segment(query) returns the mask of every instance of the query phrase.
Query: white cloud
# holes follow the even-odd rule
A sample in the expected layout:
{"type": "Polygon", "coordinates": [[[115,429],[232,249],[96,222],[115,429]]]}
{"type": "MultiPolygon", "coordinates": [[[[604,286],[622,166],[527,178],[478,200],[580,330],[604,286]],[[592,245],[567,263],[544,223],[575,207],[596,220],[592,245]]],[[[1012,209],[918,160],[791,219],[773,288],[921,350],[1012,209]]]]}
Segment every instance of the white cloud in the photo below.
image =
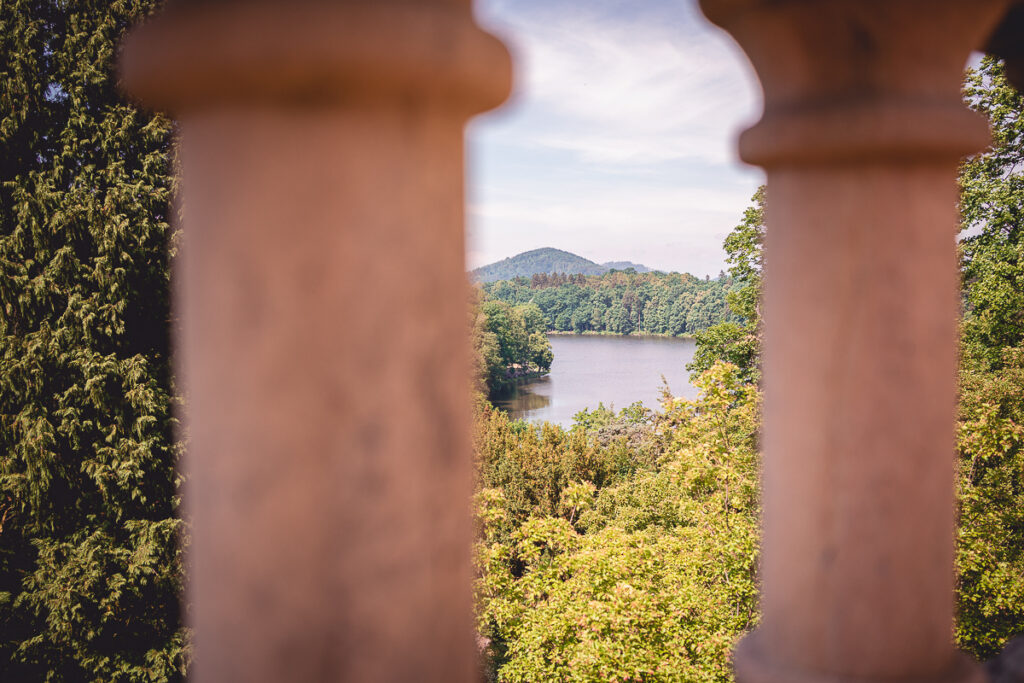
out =
{"type": "Polygon", "coordinates": [[[573,150],[592,160],[643,162],[698,158],[721,164],[734,159],[732,140],[737,130],[754,119],[759,108],[759,91],[752,86],[751,75],[738,50],[700,18],[692,4],[671,5],[676,11],[667,13],[654,4],[634,3],[625,11],[599,13],[592,3],[549,2],[540,10],[502,14],[506,22],[497,29],[505,33],[517,57],[519,108],[529,110],[514,133],[537,145],[573,150]]]}
{"type": "Polygon", "coordinates": [[[486,117],[470,129],[478,171],[470,183],[471,265],[507,257],[525,248],[555,245],[600,260],[641,260],[640,253],[649,253],[652,266],[716,273],[722,264],[721,240],[740,216],[760,178],[735,162],[735,133],[756,118],[760,94],[739,51],[698,15],[693,3],[548,0],[544,2],[485,0],[478,5],[484,23],[502,35],[514,51],[519,76],[514,100],[506,113],[486,117]]]}

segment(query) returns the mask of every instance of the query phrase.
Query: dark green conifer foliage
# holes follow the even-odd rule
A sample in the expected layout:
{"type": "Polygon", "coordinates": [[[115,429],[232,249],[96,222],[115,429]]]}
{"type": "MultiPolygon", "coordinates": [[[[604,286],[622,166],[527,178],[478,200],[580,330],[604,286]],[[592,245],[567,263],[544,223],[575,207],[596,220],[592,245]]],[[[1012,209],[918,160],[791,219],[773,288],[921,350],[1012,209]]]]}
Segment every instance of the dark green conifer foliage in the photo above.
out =
{"type": "Polygon", "coordinates": [[[183,677],[188,648],[179,605],[182,573],[175,465],[180,448],[173,442],[168,337],[169,198],[171,194],[170,121],[135,110],[118,95],[113,70],[118,42],[126,28],[152,11],[156,0],[1,0],[0,5],[0,681],[171,680],[183,677]]]}

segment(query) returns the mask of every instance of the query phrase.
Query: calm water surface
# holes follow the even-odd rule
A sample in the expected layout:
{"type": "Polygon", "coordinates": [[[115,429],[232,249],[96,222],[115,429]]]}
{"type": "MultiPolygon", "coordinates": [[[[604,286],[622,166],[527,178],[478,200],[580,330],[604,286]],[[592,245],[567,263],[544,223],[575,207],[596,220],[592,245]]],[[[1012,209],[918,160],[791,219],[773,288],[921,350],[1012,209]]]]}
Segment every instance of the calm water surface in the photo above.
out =
{"type": "Polygon", "coordinates": [[[551,371],[547,376],[521,386],[512,397],[495,403],[509,412],[511,417],[535,421],[549,421],[568,427],[576,413],[585,408],[596,408],[599,402],[619,410],[638,400],[649,408],[658,409],[663,375],[675,395],[694,399],[697,390],[689,383],[685,365],[694,357],[695,341],[688,339],[649,337],[582,336],[551,335],[550,339],[554,355],[551,371]]]}

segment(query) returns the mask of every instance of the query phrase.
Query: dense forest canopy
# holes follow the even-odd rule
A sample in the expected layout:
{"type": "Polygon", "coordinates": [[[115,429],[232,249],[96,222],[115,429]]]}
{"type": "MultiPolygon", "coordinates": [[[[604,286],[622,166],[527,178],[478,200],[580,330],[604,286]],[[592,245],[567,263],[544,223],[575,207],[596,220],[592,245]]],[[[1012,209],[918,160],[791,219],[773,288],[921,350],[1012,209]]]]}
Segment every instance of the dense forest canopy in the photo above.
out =
{"type": "Polygon", "coordinates": [[[572,430],[509,421],[503,413],[482,405],[477,418],[476,448],[478,476],[476,507],[480,536],[476,547],[478,628],[488,679],[506,681],[730,681],[729,654],[736,635],[757,624],[758,470],[756,439],[759,393],[754,385],[743,382],[735,366],[718,364],[696,380],[702,396],[693,402],[668,398],[659,414],[634,405],[617,414],[602,409],[580,413],[572,430]]]}
{"type": "Polygon", "coordinates": [[[674,336],[691,335],[723,322],[734,322],[740,319],[727,305],[727,298],[734,285],[734,279],[724,274],[715,279],[701,279],[689,274],[649,272],[641,273],[629,269],[596,276],[556,273],[485,283],[482,288],[489,298],[513,304],[533,303],[542,311],[548,331],[564,332],[600,332],[616,334],[653,334],[674,336]]]}

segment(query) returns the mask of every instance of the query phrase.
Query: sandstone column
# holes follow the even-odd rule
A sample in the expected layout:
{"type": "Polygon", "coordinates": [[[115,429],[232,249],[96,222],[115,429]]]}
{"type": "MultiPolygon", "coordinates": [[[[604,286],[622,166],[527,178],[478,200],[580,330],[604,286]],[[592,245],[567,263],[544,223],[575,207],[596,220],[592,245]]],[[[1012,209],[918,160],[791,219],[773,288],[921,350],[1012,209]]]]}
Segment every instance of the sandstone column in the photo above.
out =
{"type": "Polygon", "coordinates": [[[736,648],[735,667],[739,683],[810,681],[968,681],[981,674],[952,647],[954,446],[958,305],[956,177],[957,159],[986,145],[986,123],[963,107],[959,94],[964,63],[1006,9],[1005,0],[702,0],[705,15],[731,33],[748,54],[761,79],[765,97],[765,116],[739,140],[742,159],[766,168],[768,184],[765,287],[762,624],[736,648]]]}
{"type": "Polygon", "coordinates": [[[180,123],[182,251],[176,276],[177,354],[188,403],[185,512],[192,522],[188,600],[196,647],[195,679],[210,681],[469,681],[475,677],[472,615],[467,313],[463,236],[463,126],[469,115],[499,105],[510,87],[510,63],[503,45],[474,25],[469,0],[189,2],[185,0],[134,32],[125,45],[121,71],[126,89],[146,105],[172,112],[180,123]]]}

